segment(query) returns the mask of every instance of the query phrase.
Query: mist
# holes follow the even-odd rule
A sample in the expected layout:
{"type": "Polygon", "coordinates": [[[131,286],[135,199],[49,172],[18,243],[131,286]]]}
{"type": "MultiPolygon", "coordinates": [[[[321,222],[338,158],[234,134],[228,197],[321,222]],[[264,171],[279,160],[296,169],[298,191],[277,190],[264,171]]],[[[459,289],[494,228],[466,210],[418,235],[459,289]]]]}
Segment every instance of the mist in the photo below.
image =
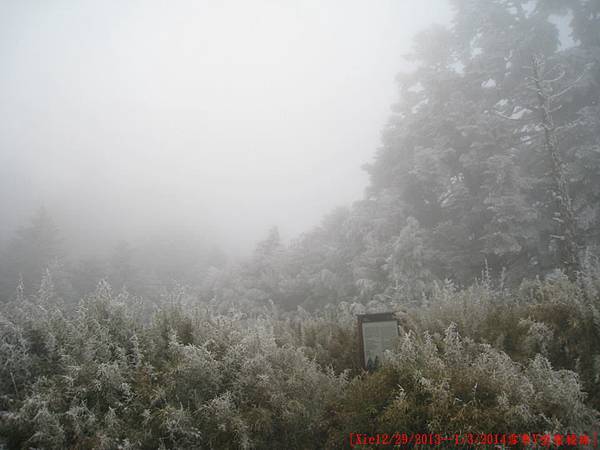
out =
{"type": "Polygon", "coordinates": [[[6,239],[40,207],[45,207],[53,216],[72,251],[92,254],[121,239],[135,241],[157,235],[193,233],[235,255],[246,254],[271,226],[277,226],[287,241],[318,224],[326,212],[361,198],[368,179],[361,167],[381,144],[380,131],[388,119],[397,73],[411,66],[402,56],[411,50],[413,34],[434,22],[444,24],[450,21],[450,8],[444,1],[414,2],[383,1],[279,2],[262,0],[211,2],[107,1],[3,2],[0,25],[0,185],[1,236],[6,239]]]}
{"type": "Polygon", "coordinates": [[[0,1],[0,449],[277,449],[304,450],[407,447],[451,449],[482,446],[588,448],[596,444],[600,409],[600,1],[578,0],[356,0],[90,1],[0,1]]]}

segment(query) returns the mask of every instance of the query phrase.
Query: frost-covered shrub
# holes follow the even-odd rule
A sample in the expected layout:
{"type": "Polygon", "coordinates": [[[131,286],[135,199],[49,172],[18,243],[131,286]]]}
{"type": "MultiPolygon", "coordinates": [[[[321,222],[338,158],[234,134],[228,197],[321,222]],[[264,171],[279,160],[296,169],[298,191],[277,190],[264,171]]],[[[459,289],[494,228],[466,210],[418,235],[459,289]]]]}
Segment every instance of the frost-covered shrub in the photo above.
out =
{"type": "Polygon", "coordinates": [[[285,320],[275,321],[274,324],[277,342],[286,343],[302,349],[303,353],[311,359],[314,359],[322,368],[331,367],[338,373],[348,370],[355,374],[361,370],[357,355],[358,339],[356,320],[356,313],[364,313],[364,306],[357,304],[350,304],[343,302],[336,305],[330,305],[322,310],[311,313],[299,307],[296,313],[288,315],[285,320]]]}
{"type": "Polygon", "coordinates": [[[149,324],[138,317],[125,294],[113,295],[104,282],[68,316],[50,307],[42,310],[33,303],[34,314],[15,314],[0,321],[1,352],[7,362],[1,368],[8,376],[2,378],[2,419],[0,433],[9,447],[66,448],[274,448],[319,446],[319,436],[326,436],[321,419],[329,405],[339,398],[346,384],[346,377],[325,368],[309,357],[303,347],[274,334],[284,322],[263,312],[256,317],[235,310],[225,315],[204,307],[193,308],[172,304],[157,312],[149,324]]]}
{"type": "Polygon", "coordinates": [[[595,288],[599,273],[589,269],[581,274],[579,281],[571,282],[565,277],[558,277],[552,280],[542,281],[538,280],[526,281],[515,291],[493,288],[490,283],[481,283],[459,291],[451,285],[439,287],[434,295],[420,308],[408,309],[401,315],[403,328],[420,334],[426,331],[433,336],[441,336],[449,325],[453,323],[461,335],[470,338],[479,343],[485,343],[505,352],[514,360],[524,364],[539,353],[547,357],[555,368],[573,370],[579,374],[583,389],[589,396],[588,402],[596,408],[600,408],[600,296],[595,288]]]}
{"type": "Polygon", "coordinates": [[[29,353],[29,345],[23,334],[22,328],[0,313],[0,362],[0,394],[0,410],[9,408],[9,401],[15,397],[20,396],[20,391],[22,387],[27,381],[30,375],[32,363],[29,353]]]}
{"type": "Polygon", "coordinates": [[[364,306],[343,302],[314,311],[281,312],[273,304],[236,308],[190,303],[191,297],[175,293],[149,320],[126,293],[114,295],[104,282],[73,311],[62,311],[33,297],[1,312],[0,319],[0,419],[0,444],[13,448],[301,448],[344,447],[349,432],[386,432],[399,430],[438,432],[588,431],[595,414],[594,406],[598,369],[584,352],[597,353],[596,298],[590,295],[591,288],[559,279],[552,282],[531,282],[513,294],[482,284],[460,291],[447,283],[417,310],[405,307],[398,313],[404,333],[382,369],[372,374],[361,373],[356,350],[356,314],[372,308],[394,307],[380,302],[364,306]],[[588,401],[583,391],[593,394],[588,401]]]}
{"type": "Polygon", "coordinates": [[[598,413],[586,405],[577,374],[568,370],[554,370],[548,360],[539,354],[525,366],[515,362],[505,353],[485,344],[478,344],[459,335],[455,326],[450,326],[441,338],[434,338],[426,332],[422,337],[408,332],[401,338],[397,351],[389,354],[382,370],[374,374],[355,379],[351,384],[341,405],[334,426],[339,431],[330,437],[330,442],[339,442],[351,432],[374,433],[389,433],[395,430],[408,430],[412,433],[485,433],[492,429],[496,433],[527,432],[534,430],[565,433],[589,431],[598,413]]]}
{"type": "Polygon", "coordinates": [[[584,390],[589,393],[591,405],[600,409],[600,295],[592,287],[596,282],[598,273],[593,276],[583,273],[578,283],[572,283],[565,279],[560,279],[553,282],[539,283],[524,282],[521,287],[522,303],[527,306],[523,316],[527,316],[546,327],[546,335],[552,334],[552,339],[545,338],[545,349],[554,366],[574,370],[580,375],[584,390]]]}

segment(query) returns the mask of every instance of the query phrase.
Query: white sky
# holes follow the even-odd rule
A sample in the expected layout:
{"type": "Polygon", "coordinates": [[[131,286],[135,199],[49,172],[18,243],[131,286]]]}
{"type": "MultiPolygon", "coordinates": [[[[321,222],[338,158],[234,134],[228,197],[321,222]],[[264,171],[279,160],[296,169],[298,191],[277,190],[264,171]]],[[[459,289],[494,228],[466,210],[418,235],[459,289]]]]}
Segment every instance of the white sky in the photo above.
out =
{"type": "Polygon", "coordinates": [[[313,227],[332,208],[360,199],[368,179],[360,165],[369,161],[379,144],[381,130],[397,97],[393,77],[408,66],[401,56],[410,51],[413,34],[433,22],[444,23],[450,19],[449,8],[444,0],[256,0],[174,1],[0,0],[0,216],[0,231],[14,228],[42,204],[60,217],[63,233],[82,241],[95,240],[102,234],[135,238],[173,228],[201,230],[230,250],[247,250],[275,224],[287,238],[313,227]]]}

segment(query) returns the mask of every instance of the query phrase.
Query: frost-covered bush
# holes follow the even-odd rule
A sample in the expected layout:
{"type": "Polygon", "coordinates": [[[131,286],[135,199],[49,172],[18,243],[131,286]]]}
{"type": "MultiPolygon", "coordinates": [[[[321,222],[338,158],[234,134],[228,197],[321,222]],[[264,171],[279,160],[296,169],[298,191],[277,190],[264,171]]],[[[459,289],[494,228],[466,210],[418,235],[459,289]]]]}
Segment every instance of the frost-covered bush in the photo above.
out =
{"type": "Polygon", "coordinates": [[[484,283],[460,291],[450,284],[438,287],[430,298],[418,308],[375,302],[364,305],[343,302],[314,311],[281,312],[274,304],[227,306],[194,302],[193,297],[180,290],[164,298],[164,303],[149,319],[137,300],[123,292],[115,295],[105,282],[70,311],[53,303],[48,290],[33,298],[23,298],[0,311],[0,444],[12,448],[326,448],[345,447],[349,432],[474,432],[589,431],[596,416],[598,372],[598,300],[593,273],[585,283],[560,280],[524,283],[519,291],[509,292],[484,283]],[[397,308],[403,334],[381,370],[367,374],[358,367],[356,315],[368,309],[397,308]]]}
{"type": "Polygon", "coordinates": [[[251,318],[240,312],[223,315],[206,308],[184,309],[177,305],[165,306],[148,325],[137,319],[124,294],[114,297],[106,284],[101,284],[96,292],[84,300],[72,315],[64,316],[58,310],[45,309],[36,316],[17,314],[11,318],[2,316],[0,350],[4,359],[1,397],[3,412],[0,433],[9,447],[66,448],[274,448],[299,448],[326,435],[321,419],[327,407],[340,397],[347,379],[311,360],[300,347],[276,339],[274,319],[266,316],[251,318]]]}
{"type": "Polygon", "coordinates": [[[433,336],[441,336],[450,324],[454,324],[461,335],[470,338],[476,342],[488,344],[507,353],[513,359],[524,364],[538,354],[545,355],[555,368],[573,370],[579,374],[583,390],[588,393],[588,402],[596,408],[600,408],[600,295],[597,288],[600,272],[588,263],[577,282],[571,282],[565,277],[558,277],[552,280],[542,281],[538,279],[523,282],[518,289],[511,291],[493,287],[490,282],[482,283],[460,290],[450,284],[438,287],[432,297],[422,307],[410,309],[403,308],[405,312],[400,316],[403,328],[420,334],[426,331],[433,336]]]}
{"type": "Polygon", "coordinates": [[[295,313],[287,315],[283,320],[275,321],[274,324],[277,341],[283,343],[288,343],[301,349],[309,358],[317,361],[321,367],[331,367],[338,373],[348,370],[355,374],[361,371],[360,363],[357,357],[358,339],[356,320],[356,314],[364,313],[365,309],[362,305],[356,303],[352,304],[342,302],[336,305],[331,305],[321,310],[311,313],[299,307],[295,313]]]}
{"type": "Polygon", "coordinates": [[[577,374],[567,370],[554,370],[547,359],[539,355],[524,365],[515,362],[505,353],[485,344],[478,344],[467,338],[462,338],[452,324],[445,332],[443,337],[435,338],[426,333],[420,337],[411,332],[404,334],[400,340],[397,351],[389,354],[383,368],[377,373],[352,380],[332,427],[338,431],[330,436],[330,443],[340,442],[351,433],[391,433],[395,430],[407,430],[411,433],[486,433],[492,430],[497,433],[528,432],[535,430],[550,432],[589,432],[598,412],[586,405],[577,374]]]}
{"type": "Polygon", "coordinates": [[[562,278],[551,283],[524,282],[521,287],[521,300],[525,307],[522,317],[529,317],[535,321],[529,329],[529,335],[536,335],[538,340],[543,340],[544,351],[555,366],[573,370],[580,374],[584,390],[589,393],[591,404],[596,408],[600,408],[600,296],[594,286],[600,278],[597,272],[593,275],[583,272],[578,283],[574,283],[562,278]]]}

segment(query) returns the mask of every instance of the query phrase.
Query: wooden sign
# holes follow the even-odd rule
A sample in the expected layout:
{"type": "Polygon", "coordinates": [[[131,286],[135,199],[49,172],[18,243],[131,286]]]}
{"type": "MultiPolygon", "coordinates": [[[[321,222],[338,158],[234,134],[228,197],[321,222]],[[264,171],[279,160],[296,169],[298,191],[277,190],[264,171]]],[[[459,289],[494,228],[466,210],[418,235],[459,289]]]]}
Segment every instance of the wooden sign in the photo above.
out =
{"type": "Polygon", "coordinates": [[[394,350],[399,335],[398,326],[398,321],[392,312],[380,313],[358,315],[358,330],[362,364],[364,369],[369,370],[374,370],[381,364],[385,350],[394,350]]]}

